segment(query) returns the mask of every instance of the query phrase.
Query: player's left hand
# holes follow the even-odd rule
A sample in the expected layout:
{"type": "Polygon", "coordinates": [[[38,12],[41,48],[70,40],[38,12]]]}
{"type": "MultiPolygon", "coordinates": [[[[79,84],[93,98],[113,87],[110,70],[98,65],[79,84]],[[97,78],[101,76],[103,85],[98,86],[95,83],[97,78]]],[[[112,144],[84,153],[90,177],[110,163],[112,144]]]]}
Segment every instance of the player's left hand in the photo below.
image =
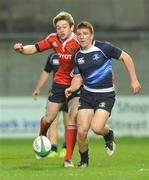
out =
{"type": "Polygon", "coordinates": [[[39,90],[34,90],[33,94],[32,95],[33,99],[36,100],[37,100],[38,96],[39,96],[40,92],[39,90]]]}

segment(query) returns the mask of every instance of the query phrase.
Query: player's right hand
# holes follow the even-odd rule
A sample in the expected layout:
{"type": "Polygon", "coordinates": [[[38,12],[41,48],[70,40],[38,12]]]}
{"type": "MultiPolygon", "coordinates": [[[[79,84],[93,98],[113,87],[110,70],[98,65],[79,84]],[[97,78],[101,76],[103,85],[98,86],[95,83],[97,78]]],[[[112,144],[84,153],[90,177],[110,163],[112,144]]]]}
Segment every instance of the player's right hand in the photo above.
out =
{"type": "Polygon", "coordinates": [[[40,92],[39,90],[35,90],[32,95],[33,99],[36,100],[37,100],[38,96],[39,96],[40,92]]]}
{"type": "Polygon", "coordinates": [[[141,89],[141,86],[138,80],[134,80],[136,81],[132,81],[131,84],[131,88],[133,92],[133,94],[137,94],[140,93],[141,89]]]}
{"type": "Polygon", "coordinates": [[[22,43],[16,43],[14,46],[15,51],[22,53],[23,51],[23,47],[22,43]]]}
{"type": "Polygon", "coordinates": [[[65,94],[66,98],[67,98],[72,95],[73,92],[71,87],[65,89],[65,94]]]}

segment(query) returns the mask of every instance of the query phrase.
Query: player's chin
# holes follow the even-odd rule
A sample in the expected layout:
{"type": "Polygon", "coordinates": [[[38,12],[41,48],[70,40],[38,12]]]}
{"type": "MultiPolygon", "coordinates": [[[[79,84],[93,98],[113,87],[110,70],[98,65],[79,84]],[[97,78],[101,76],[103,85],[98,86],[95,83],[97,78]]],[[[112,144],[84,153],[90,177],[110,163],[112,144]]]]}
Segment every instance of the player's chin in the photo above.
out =
{"type": "Polygon", "coordinates": [[[62,35],[61,34],[60,39],[63,41],[67,40],[68,37],[66,35],[62,35]]]}

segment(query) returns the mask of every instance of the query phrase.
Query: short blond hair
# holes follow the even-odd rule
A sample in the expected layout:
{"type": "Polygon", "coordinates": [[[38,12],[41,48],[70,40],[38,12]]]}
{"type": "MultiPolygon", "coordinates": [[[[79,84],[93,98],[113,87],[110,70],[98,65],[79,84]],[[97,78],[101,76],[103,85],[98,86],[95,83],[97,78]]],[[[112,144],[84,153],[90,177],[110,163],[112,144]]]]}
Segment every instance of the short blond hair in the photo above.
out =
{"type": "Polygon", "coordinates": [[[92,33],[90,34],[94,34],[94,29],[91,23],[87,21],[81,21],[81,22],[77,24],[76,30],[84,28],[90,29],[88,30],[92,33]]]}
{"type": "Polygon", "coordinates": [[[61,12],[54,17],[53,19],[53,23],[54,27],[56,26],[57,22],[61,20],[66,20],[69,24],[71,28],[74,24],[74,20],[71,14],[65,11],[63,11],[61,12]]]}

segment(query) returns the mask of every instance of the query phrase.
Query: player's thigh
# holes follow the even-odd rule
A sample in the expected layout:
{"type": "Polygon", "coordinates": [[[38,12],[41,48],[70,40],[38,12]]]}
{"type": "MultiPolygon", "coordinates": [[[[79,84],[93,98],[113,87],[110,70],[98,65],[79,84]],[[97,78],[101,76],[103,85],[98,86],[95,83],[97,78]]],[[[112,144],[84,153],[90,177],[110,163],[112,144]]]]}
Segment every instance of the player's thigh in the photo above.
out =
{"type": "Polygon", "coordinates": [[[79,101],[79,97],[75,97],[71,99],[68,103],[68,112],[74,111],[77,112],[78,110],[79,101]]]}
{"type": "Polygon", "coordinates": [[[79,97],[75,97],[71,99],[68,103],[68,111],[69,117],[71,121],[75,121],[76,119],[76,118],[78,111],[79,101],[79,97]]]}
{"type": "Polygon", "coordinates": [[[62,103],[57,103],[48,101],[47,103],[46,110],[46,116],[50,117],[50,119],[54,120],[58,114],[59,110],[62,106],[62,103]]]}
{"type": "Polygon", "coordinates": [[[69,117],[68,112],[62,112],[63,114],[63,119],[64,127],[66,128],[68,124],[69,120],[69,117]]]}
{"type": "Polygon", "coordinates": [[[100,131],[104,128],[108,120],[109,116],[110,113],[107,111],[103,109],[97,109],[95,112],[95,113],[92,119],[91,126],[92,129],[99,132],[100,131]]]}
{"type": "Polygon", "coordinates": [[[78,132],[81,133],[86,131],[87,133],[89,129],[91,124],[92,119],[94,114],[94,110],[92,109],[80,109],[78,112],[77,118],[77,122],[78,132]]]}

